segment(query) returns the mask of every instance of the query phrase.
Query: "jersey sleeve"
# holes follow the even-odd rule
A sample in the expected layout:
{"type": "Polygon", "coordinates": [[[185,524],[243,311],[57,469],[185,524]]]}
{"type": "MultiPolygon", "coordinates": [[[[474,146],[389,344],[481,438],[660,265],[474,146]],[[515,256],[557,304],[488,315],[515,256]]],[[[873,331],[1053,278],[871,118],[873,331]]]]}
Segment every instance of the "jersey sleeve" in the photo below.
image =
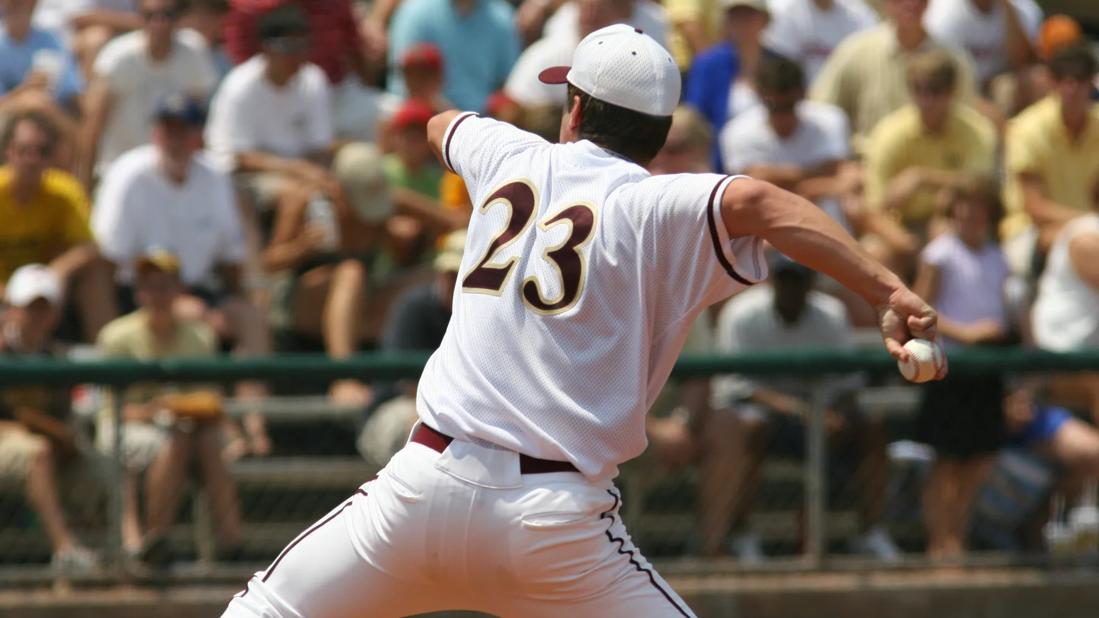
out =
{"type": "Polygon", "coordinates": [[[637,249],[649,257],[650,277],[656,278],[653,284],[662,288],[678,314],[685,315],[700,307],[708,306],[764,279],[768,271],[762,253],[763,241],[755,237],[730,238],[723,222],[720,206],[725,189],[739,177],[728,177],[714,174],[683,174],[671,176],[657,176],[637,185],[648,214],[641,233],[642,246],[637,249]]]}
{"type": "Polygon", "coordinates": [[[479,116],[471,111],[456,116],[445,132],[440,147],[444,164],[464,179],[471,195],[478,195],[483,183],[493,178],[504,163],[513,155],[525,149],[548,146],[548,142],[533,134],[521,130],[509,124],[479,116]]]}

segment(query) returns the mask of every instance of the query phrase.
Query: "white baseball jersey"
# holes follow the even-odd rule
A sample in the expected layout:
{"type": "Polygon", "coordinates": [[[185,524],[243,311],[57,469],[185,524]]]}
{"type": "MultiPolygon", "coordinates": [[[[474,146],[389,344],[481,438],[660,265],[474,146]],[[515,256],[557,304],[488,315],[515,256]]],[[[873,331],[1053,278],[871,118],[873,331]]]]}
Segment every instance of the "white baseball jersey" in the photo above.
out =
{"type": "Polygon", "coordinates": [[[466,441],[486,442],[539,458],[572,462],[587,478],[604,480],[617,474],[617,464],[639,455],[645,448],[644,416],[668,377],[694,319],[707,306],[765,277],[759,238],[729,238],[719,210],[722,192],[735,179],[713,174],[650,176],[645,169],[587,140],[557,145],[503,123],[466,113],[455,118],[443,137],[443,160],[464,179],[475,207],[453,302],[453,316],[441,346],[428,361],[419,385],[418,408],[422,421],[447,434],[466,441]]]}

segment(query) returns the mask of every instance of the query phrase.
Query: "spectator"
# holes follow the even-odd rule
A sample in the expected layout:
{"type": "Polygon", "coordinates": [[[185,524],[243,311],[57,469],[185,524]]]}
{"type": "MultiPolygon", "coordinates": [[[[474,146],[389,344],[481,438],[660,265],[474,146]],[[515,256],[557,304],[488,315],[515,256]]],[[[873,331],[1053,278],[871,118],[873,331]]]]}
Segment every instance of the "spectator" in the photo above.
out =
{"type": "MultiPolygon", "coordinates": [[[[433,261],[434,280],[406,290],[394,303],[386,318],[382,331],[381,351],[388,352],[434,351],[442,341],[451,317],[451,304],[461,264],[466,237],[465,230],[460,230],[447,235],[442,249],[433,261]]],[[[363,457],[378,467],[384,466],[396,451],[403,447],[412,428],[418,419],[416,412],[416,384],[413,380],[400,383],[383,385],[379,388],[370,413],[358,437],[357,446],[363,457]]]]}
{"type": "Polygon", "coordinates": [[[338,181],[329,169],[334,146],[329,86],[322,70],[305,60],[309,46],[307,17],[296,4],[288,4],[269,11],[260,18],[257,26],[262,52],[232,70],[223,82],[211,105],[211,117],[206,132],[206,144],[224,170],[236,172],[253,206],[263,211],[269,209],[291,185],[305,186],[330,195],[338,190],[338,181]]]}
{"type": "Polygon", "coordinates": [[[993,77],[1006,72],[1024,68],[1034,57],[1034,46],[1042,19],[1042,10],[1034,0],[932,0],[924,18],[927,29],[936,40],[949,41],[961,47],[973,59],[978,82],[984,89],[993,77]]]}
{"type": "MultiPolygon", "coordinates": [[[[629,16],[623,23],[640,29],[663,46],[667,47],[667,30],[668,26],[664,8],[661,3],[651,0],[632,0],[629,16]]],[[[552,37],[561,35],[574,37],[577,42],[584,37],[579,33],[584,29],[583,21],[590,18],[583,15],[585,8],[576,0],[570,0],[562,4],[546,21],[543,37],[552,37]]]]}
{"type": "Polygon", "coordinates": [[[350,0],[333,0],[326,2],[314,2],[303,0],[229,0],[230,10],[226,27],[226,43],[228,52],[236,64],[244,63],[262,51],[261,23],[265,14],[278,7],[290,5],[296,6],[306,19],[309,46],[307,60],[322,69],[333,87],[343,83],[349,74],[356,74],[365,84],[374,80],[350,0]]]}
{"type": "MultiPolygon", "coordinates": [[[[132,386],[124,391],[122,449],[126,474],[123,486],[122,538],[124,551],[154,566],[165,566],[173,557],[166,536],[177,514],[192,465],[198,468],[218,528],[220,556],[237,554],[241,542],[240,517],[235,487],[221,453],[220,397],[212,389],[193,386],[186,388],[148,384],[132,386]],[[145,472],[147,531],[142,535],[138,510],[138,477],[145,472]]],[[[202,322],[179,317],[173,308],[183,290],[179,277],[181,264],[174,254],[155,249],[137,260],[134,287],[138,310],[109,323],[100,334],[98,346],[104,358],[148,360],[183,357],[213,357],[217,352],[217,338],[211,329],[202,322]]],[[[97,436],[101,450],[110,454],[114,446],[115,421],[110,405],[100,414],[97,436]]]]}
{"type": "Polygon", "coordinates": [[[721,132],[720,145],[726,173],[747,175],[776,184],[816,202],[838,222],[845,225],[845,218],[837,199],[855,190],[848,176],[840,175],[840,164],[850,157],[847,119],[839,108],[825,103],[805,100],[805,77],[798,63],[782,57],[764,59],[758,70],[755,81],[763,105],[748,110],[731,119],[721,132]]]}
{"type": "MultiPolygon", "coordinates": [[[[722,0],[725,11],[725,40],[697,56],[686,81],[683,101],[696,109],[708,119],[714,132],[719,133],[728,119],[754,106],[759,102],[753,82],[759,64],[768,51],[763,47],[762,36],[771,17],[766,0],[722,0]]],[[[715,171],[724,169],[719,144],[715,143],[712,154],[715,171]]]]}
{"type": "MultiPolygon", "coordinates": [[[[719,315],[716,340],[721,353],[785,349],[816,345],[848,350],[854,345],[852,330],[841,302],[823,293],[811,291],[814,272],[778,254],[771,255],[771,285],[754,287],[727,302],[719,315]]],[[[738,525],[751,508],[763,457],[769,451],[800,458],[804,457],[805,436],[803,419],[810,410],[810,386],[798,378],[747,379],[739,377],[723,379],[715,388],[720,406],[732,406],[739,416],[740,426],[729,449],[742,454],[731,473],[730,506],[721,525],[712,527],[718,533],[705,540],[704,553],[718,554],[730,521],[738,525]]],[[[856,476],[862,532],[850,540],[851,550],[894,561],[900,554],[881,523],[888,477],[884,433],[879,421],[862,416],[854,399],[860,381],[857,375],[831,379],[824,421],[833,461],[856,476]]],[[[762,556],[760,538],[754,531],[740,529],[732,545],[734,553],[743,560],[759,560],[762,556]]]]}
{"type": "Polygon", "coordinates": [[[393,127],[389,124],[404,101],[416,101],[426,105],[437,113],[455,107],[442,94],[444,79],[444,62],[438,47],[431,43],[419,43],[407,49],[399,64],[408,95],[402,98],[387,92],[380,94],[370,121],[379,126],[377,138],[365,141],[376,141],[386,153],[393,150],[393,127]]]}
{"type": "Polygon", "coordinates": [[[61,281],[63,289],[71,292],[79,310],[84,337],[90,342],[102,326],[116,315],[116,309],[110,294],[110,268],[100,257],[89,227],[87,198],[79,183],[67,173],[47,167],[58,138],[57,127],[45,116],[35,112],[22,112],[11,118],[0,137],[0,145],[7,163],[0,167],[0,246],[0,292],[18,267],[31,263],[47,263],[61,281]]]}
{"type": "Polygon", "coordinates": [[[1063,224],[1093,210],[1099,205],[1099,107],[1091,99],[1092,82],[1099,68],[1095,57],[1085,44],[1061,49],[1051,59],[1049,65],[1055,85],[1053,94],[1028,108],[1010,122],[1005,138],[1006,198],[1009,216],[1003,230],[1004,238],[1010,239],[1026,230],[1031,221],[1037,227],[1039,254],[1043,254],[1063,224]]]}
{"type": "MultiPolygon", "coordinates": [[[[1095,210],[1068,222],[1054,239],[1044,271],[1039,281],[1038,290],[1032,313],[1032,329],[1035,342],[1041,348],[1054,351],[1086,350],[1099,348],[1099,263],[1099,215],[1095,210]]],[[[1088,372],[1059,378],[1053,384],[1056,396],[1067,403],[1090,409],[1093,419],[1099,424],[1099,372],[1088,372]]]]}
{"type": "Polygon", "coordinates": [[[400,61],[400,68],[407,91],[407,99],[414,99],[427,104],[436,110],[443,111],[454,106],[442,95],[444,80],[444,61],[438,47],[431,43],[421,43],[409,47],[400,61]]]}
{"type": "Polygon", "coordinates": [[[520,51],[513,10],[504,0],[406,0],[398,7],[391,23],[389,56],[391,64],[389,90],[402,97],[408,92],[396,64],[414,44],[426,42],[435,44],[447,60],[443,94],[460,109],[482,111],[487,97],[503,85],[520,51]]]}
{"type": "Polygon", "coordinates": [[[1023,383],[1009,390],[1005,399],[1004,407],[1011,446],[1028,449],[1054,461],[1071,481],[1099,479],[1099,433],[1094,426],[1077,418],[1067,409],[1047,404],[1041,399],[1036,383],[1023,383]]]}
{"type": "MultiPolygon", "coordinates": [[[[226,24],[229,14],[229,0],[188,0],[186,7],[180,18],[180,26],[187,32],[193,32],[197,34],[206,48],[214,65],[218,84],[232,68],[234,64],[227,51],[225,38],[226,24]]],[[[216,87],[210,90],[212,94],[216,87]]]]}
{"type": "MultiPolygon", "coordinates": [[[[331,202],[316,199],[308,192],[293,193],[278,209],[272,239],[263,256],[265,267],[272,273],[287,272],[291,276],[275,298],[278,326],[297,335],[322,339],[327,353],[334,358],[348,358],[370,334],[367,322],[379,321],[383,307],[367,303],[382,285],[369,274],[383,248],[386,221],[393,209],[380,153],[374,146],[357,145],[356,159],[346,159],[360,169],[357,176],[363,181],[361,186],[347,187],[346,194],[363,194],[354,203],[340,197],[331,202]]],[[[366,405],[370,391],[354,379],[334,382],[330,390],[333,399],[344,403],[366,405]]]]}
{"type": "Polygon", "coordinates": [[[1065,351],[1089,348],[1099,348],[1099,297],[1099,214],[1094,212],[1083,214],[1064,226],[1053,243],[1046,266],[1041,278],[1033,312],[1034,338],[1039,347],[1056,351],[1065,351]]]}
{"type": "Polygon", "coordinates": [[[991,174],[996,164],[996,130],[993,124],[973,109],[959,102],[959,73],[953,57],[939,48],[913,55],[908,65],[906,79],[912,102],[885,116],[869,135],[865,143],[866,199],[869,207],[897,218],[923,244],[929,238],[929,227],[934,219],[942,220],[942,213],[937,211],[941,191],[956,188],[974,174],[991,174]]]}
{"type": "MultiPolygon", "coordinates": [[[[123,304],[133,297],[126,287],[133,284],[136,261],[152,247],[161,247],[179,256],[181,280],[187,291],[179,306],[193,317],[203,316],[222,337],[234,340],[241,355],[260,356],[270,354],[271,344],[267,325],[258,310],[245,299],[241,284],[241,264],[245,256],[243,234],[230,180],[198,154],[202,139],[204,113],[200,103],[179,93],[166,97],[157,110],[151,145],[138,147],[119,158],[104,175],[92,223],[103,254],[118,266],[123,304]]],[[[245,419],[252,453],[265,454],[271,449],[262,426],[262,417],[253,414],[245,419]]],[[[263,388],[245,383],[237,393],[250,399],[262,396],[263,388]]]]}
{"type": "Polygon", "coordinates": [[[670,28],[668,35],[668,46],[683,74],[688,72],[695,56],[718,42],[721,36],[722,8],[716,0],[665,0],[664,5],[670,28]]]}
{"type": "Polygon", "coordinates": [[[364,40],[359,28],[352,0],[328,0],[321,2],[310,0],[230,0],[231,11],[226,24],[226,47],[235,64],[244,63],[262,51],[260,39],[257,35],[258,24],[264,14],[277,7],[290,5],[296,7],[304,14],[308,27],[308,61],[322,69],[327,77],[331,89],[333,112],[336,117],[353,115],[364,98],[370,99],[377,93],[370,85],[376,82],[383,64],[384,42],[364,40]]]}
{"type": "MultiPolygon", "coordinates": [[[[53,566],[58,569],[91,571],[99,564],[96,555],[80,543],[66,524],[61,504],[58,474],[61,468],[78,456],[76,435],[67,423],[70,410],[67,389],[26,386],[7,388],[0,392],[0,477],[24,483],[28,500],[38,516],[51,545],[53,566]]],[[[52,334],[59,320],[62,285],[50,268],[39,264],[29,264],[18,269],[12,277],[3,296],[6,305],[0,317],[0,356],[23,358],[58,355],[52,334]]]]}
{"type": "Polygon", "coordinates": [[[877,14],[862,0],[772,0],[770,4],[774,18],[765,35],[766,45],[778,53],[798,63],[805,73],[808,83],[812,83],[819,74],[825,62],[836,48],[850,35],[875,26],[879,20],[877,14]]]}
{"type": "Polygon", "coordinates": [[[193,46],[193,37],[183,37],[177,28],[181,0],[141,0],[139,4],[143,25],[142,29],[120,36],[108,44],[96,58],[86,103],[86,116],[83,129],[81,180],[89,187],[94,174],[101,174],[113,161],[124,153],[147,142],[158,102],[169,93],[180,92],[205,100],[214,85],[216,72],[207,50],[193,46]]]}
{"type": "MultiPolygon", "coordinates": [[[[779,55],[764,59],[757,72],[756,82],[763,105],[751,109],[730,120],[721,133],[721,149],[727,173],[748,175],[774,183],[815,202],[836,221],[853,233],[870,232],[871,225],[861,222],[856,229],[844,211],[857,196],[862,181],[856,163],[850,162],[849,131],[846,117],[841,110],[830,104],[804,100],[806,86],[801,66],[779,55]]],[[[874,325],[877,317],[866,303],[830,278],[822,278],[817,287],[843,300],[853,324],[874,325]]]]}
{"type": "Polygon", "coordinates": [[[961,53],[951,49],[928,34],[922,21],[928,0],[884,0],[884,11],[889,21],[876,27],[853,34],[841,43],[825,63],[811,89],[811,98],[837,105],[847,114],[857,140],[861,140],[883,117],[910,101],[905,78],[909,61],[919,52],[935,49],[943,49],[952,55],[958,68],[957,85],[957,99],[967,103],[974,99],[975,85],[971,61],[961,53]]]}
{"type": "Polygon", "coordinates": [[[443,170],[432,153],[427,140],[426,125],[436,111],[420,100],[406,100],[389,123],[390,134],[388,138],[394,151],[384,156],[383,167],[397,213],[387,221],[388,257],[394,261],[394,266],[403,269],[426,266],[425,260],[430,259],[430,250],[439,234],[466,227],[469,213],[463,209],[445,208],[440,202],[443,174],[443,170]]]}
{"type": "Polygon", "coordinates": [[[116,36],[141,28],[142,24],[137,0],[40,0],[34,19],[36,25],[52,32],[63,40],[78,58],[82,74],[90,76],[95,58],[106,44],[116,36]]]}
{"type": "Polygon", "coordinates": [[[0,31],[0,108],[27,91],[36,91],[48,93],[60,104],[69,110],[77,110],[77,98],[83,90],[83,81],[78,65],[54,34],[31,24],[37,0],[3,0],[1,4],[3,27],[0,31]]]}
{"type": "Polygon", "coordinates": [[[537,78],[541,71],[548,67],[569,65],[574,51],[580,40],[589,33],[615,23],[628,23],[634,10],[635,0],[575,0],[574,4],[578,7],[578,28],[547,35],[535,42],[522,52],[511,71],[504,88],[504,92],[523,107],[556,106],[564,105],[566,98],[566,86],[558,84],[546,84],[537,78]]]}
{"type": "MultiPolygon", "coordinates": [[[[923,493],[924,512],[928,533],[928,555],[934,559],[955,558],[963,553],[974,495],[993,464],[995,452],[1005,443],[1002,379],[998,376],[951,376],[944,381],[928,383],[924,388],[916,424],[916,438],[936,449],[935,462],[923,493]]],[[[939,332],[948,351],[965,346],[1005,342],[1010,329],[1004,291],[1009,272],[1005,256],[996,243],[996,232],[1002,210],[998,186],[991,178],[964,184],[952,202],[950,213],[951,230],[935,238],[921,253],[919,271],[913,289],[935,306],[939,314],[939,332]]]]}
{"type": "Polygon", "coordinates": [[[1006,118],[1013,118],[1021,111],[1050,94],[1053,90],[1053,81],[1047,64],[1055,53],[1061,49],[1085,42],[1084,36],[1081,26],[1072,18],[1065,15],[1053,15],[1043,21],[1039,28],[1035,46],[1038,62],[1030,65],[1018,74],[1018,78],[994,80],[991,94],[1006,118]]]}
{"type": "Polygon", "coordinates": [[[398,110],[389,125],[393,133],[394,151],[384,157],[384,165],[387,178],[391,186],[410,189],[420,194],[435,200],[439,198],[439,185],[442,175],[442,169],[433,157],[426,139],[426,123],[436,113],[434,109],[417,100],[406,101],[398,110]]]}

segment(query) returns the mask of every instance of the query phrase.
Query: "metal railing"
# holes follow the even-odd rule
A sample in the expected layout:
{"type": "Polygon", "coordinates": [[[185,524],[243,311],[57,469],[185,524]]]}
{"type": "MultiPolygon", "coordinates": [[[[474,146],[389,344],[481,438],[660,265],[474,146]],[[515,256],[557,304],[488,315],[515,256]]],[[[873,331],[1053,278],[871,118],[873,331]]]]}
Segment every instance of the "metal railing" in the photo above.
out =
{"type": "MultiPolygon", "coordinates": [[[[0,386],[97,384],[117,392],[128,385],[140,382],[211,382],[228,383],[246,379],[313,382],[351,377],[374,380],[418,377],[428,356],[413,352],[409,354],[364,355],[336,361],[320,355],[291,355],[263,358],[174,359],[151,361],[108,360],[85,361],[30,358],[0,358],[0,386]]],[[[896,363],[882,351],[807,349],[732,356],[695,356],[680,358],[672,375],[686,377],[731,373],[754,374],[796,374],[817,381],[822,374],[861,371],[877,375],[896,371],[896,363]]],[[[949,360],[952,374],[999,374],[1007,372],[1060,372],[1099,371],[1099,350],[1059,354],[1026,349],[979,348],[953,353],[949,360]]],[[[807,426],[807,460],[804,472],[806,515],[805,560],[810,568],[820,567],[825,557],[825,458],[824,400],[820,397],[825,389],[817,388],[807,426]]],[[[109,496],[107,553],[110,575],[124,576],[121,542],[123,456],[122,449],[122,396],[113,396],[112,400],[115,430],[108,485],[109,496]]]]}

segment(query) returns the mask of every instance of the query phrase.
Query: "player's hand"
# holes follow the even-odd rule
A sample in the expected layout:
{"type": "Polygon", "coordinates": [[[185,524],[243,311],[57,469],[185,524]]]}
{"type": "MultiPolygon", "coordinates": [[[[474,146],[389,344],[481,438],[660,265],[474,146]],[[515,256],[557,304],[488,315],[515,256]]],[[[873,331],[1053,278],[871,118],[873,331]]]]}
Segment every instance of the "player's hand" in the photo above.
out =
{"type": "MultiPolygon", "coordinates": [[[[933,340],[937,339],[937,315],[934,309],[925,301],[906,287],[901,287],[893,292],[884,304],[876,308],[879,318],[879,324],[886,349],[893,358],[902,362],[908,362],[910,354],[902,347],[907,340],[914,338],[933,340]]],[[[943,367],[934,379],[941,379],[946,376],[948,369],[944,358],[943,367]]]]}

